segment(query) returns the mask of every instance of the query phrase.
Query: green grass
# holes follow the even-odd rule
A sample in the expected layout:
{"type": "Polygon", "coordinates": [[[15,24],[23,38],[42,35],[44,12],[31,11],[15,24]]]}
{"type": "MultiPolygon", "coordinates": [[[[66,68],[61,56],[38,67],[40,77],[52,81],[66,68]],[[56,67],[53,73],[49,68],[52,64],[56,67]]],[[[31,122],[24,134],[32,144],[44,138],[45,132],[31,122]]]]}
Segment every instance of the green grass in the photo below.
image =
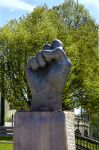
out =
{"type": "Polygon", "coordinates": [[[1,144],[0,142],[0,150],[13,150],[13,144],[1,144]]]}
{"type": "Polygon", "coordinates": [[[1,141],[0,146],[0,150],[13,150],[13,144],[7,144],[1,142],[12,142],[13,140],[13,138],[9,137],[0,137],[0,143],[1,141]]]}

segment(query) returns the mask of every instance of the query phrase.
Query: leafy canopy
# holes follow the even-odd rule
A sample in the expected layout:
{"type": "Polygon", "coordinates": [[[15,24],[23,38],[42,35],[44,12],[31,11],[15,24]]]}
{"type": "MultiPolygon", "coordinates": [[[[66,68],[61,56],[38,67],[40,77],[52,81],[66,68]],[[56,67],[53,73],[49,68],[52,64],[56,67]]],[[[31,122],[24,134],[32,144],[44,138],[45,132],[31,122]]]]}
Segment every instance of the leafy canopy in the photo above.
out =
{"type": "Polygon", "coordinates": [[[24,17],[19,20],[12,20],[0,29],[0,90],[3,96],[8,100],[12,107],[16,108],[17,110],[24,109],[29,109],[29,103],[31,99],[31,94],[26,80],[25,73],[25,67],[28,60],[33,56],[41,49],[43,44],[48,43],[57,38],[61,40],[64,44],[65,49],[67,54],[71,60],[72,66],[71,73],[67,84],[64,90],[63,95],[63,109],[73,108],[74,107],[83,106],[87,111],[92,112],[98,111],[99,107],[98,102],[99,104],[99,60],[97,56],[98,49],[97,46],[98,37],[97,32],[98,28],[94,21],[90,16],[87,10],[82,5],[78,5],[72,0],[65,0],[65,2],[59,6],[49,9],[46,7],[39,7],[35,8],[33,12],[24,17]]]}

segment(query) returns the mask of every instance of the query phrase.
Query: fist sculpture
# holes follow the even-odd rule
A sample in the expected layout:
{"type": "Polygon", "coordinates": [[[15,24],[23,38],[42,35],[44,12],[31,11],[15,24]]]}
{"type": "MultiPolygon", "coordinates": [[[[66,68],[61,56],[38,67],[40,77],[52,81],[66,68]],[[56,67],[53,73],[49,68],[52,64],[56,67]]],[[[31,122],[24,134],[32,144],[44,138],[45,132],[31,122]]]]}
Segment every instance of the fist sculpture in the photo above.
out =
{"type": "Polygon", "coordinates": [[[51,45],[47,44],[48,45],[44,45],[43,50],[37,53],[37,54],[35,57],[31,58],[26,67],[26,76],[31,92],[32,96],[31,105],[31,110],[34,111],[61,111],[62,109],[62,92],[66,82],[68,76],[70,72],[70,69],[71,65],[70,61],[66,55],[62,42],[59,40],[56,40],[52,41],[51,45]]]}

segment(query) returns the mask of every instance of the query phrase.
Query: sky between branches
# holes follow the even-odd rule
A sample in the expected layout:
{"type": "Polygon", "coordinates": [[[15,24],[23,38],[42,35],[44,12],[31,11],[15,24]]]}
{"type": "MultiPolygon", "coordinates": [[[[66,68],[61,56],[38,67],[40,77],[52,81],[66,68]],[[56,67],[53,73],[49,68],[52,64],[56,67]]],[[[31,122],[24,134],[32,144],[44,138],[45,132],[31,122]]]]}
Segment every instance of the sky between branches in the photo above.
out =
{"type": "MultiPolygon", "coordinates": [[[[21,16],[25,15],[30,12],[34,10],[33,9],[37,6],[40,6],[46,4],[47,4],[47,6],[51,8],[53,6],[59,5],[60,4],[64,2],[64,0],[49,0],[51,1],[47,0],[0,0],[0,26],[2,26],[7,23],[10,19],[16,19],[14,18],[18,19],[21,16]]],[[[84,5],[89,11],[91,15],[96,21],[98,24],[99,22],[99,0],[78,0],[79,3],[84,4],[84,5]]],[[[78,1],[76,0],[75,0],[76,2],[78,1]]]]}

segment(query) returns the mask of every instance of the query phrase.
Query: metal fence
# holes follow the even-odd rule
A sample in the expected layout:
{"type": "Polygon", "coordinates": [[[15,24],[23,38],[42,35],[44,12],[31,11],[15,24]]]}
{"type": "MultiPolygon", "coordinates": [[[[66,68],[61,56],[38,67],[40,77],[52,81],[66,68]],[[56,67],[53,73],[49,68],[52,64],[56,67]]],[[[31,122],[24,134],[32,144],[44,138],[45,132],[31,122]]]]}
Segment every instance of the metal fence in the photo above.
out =
{"type": "MultiPolygon", "coordinates": [[[[3,145],[8,145],[9,144],[9,145],[13,145],[13,127],[5,127],[5,126],[3,127],[3,126],[0,126],[0,146],[3,144],[3,145]]],[[[1,147],[0,148],[1,148],[1,147]]]]}
{"type": "Polygon", "coordinates": [[[13,127],[6,127],[0,126],[0,137],[13,137],[13,127]]]}
{"type": "Polygon", "coordinates": [[[77,135],[76,133],[75,138],[76,136],[76,150],[99,150],[99,142],[88,137],[86,137],[81,135],[77,135]]]}

